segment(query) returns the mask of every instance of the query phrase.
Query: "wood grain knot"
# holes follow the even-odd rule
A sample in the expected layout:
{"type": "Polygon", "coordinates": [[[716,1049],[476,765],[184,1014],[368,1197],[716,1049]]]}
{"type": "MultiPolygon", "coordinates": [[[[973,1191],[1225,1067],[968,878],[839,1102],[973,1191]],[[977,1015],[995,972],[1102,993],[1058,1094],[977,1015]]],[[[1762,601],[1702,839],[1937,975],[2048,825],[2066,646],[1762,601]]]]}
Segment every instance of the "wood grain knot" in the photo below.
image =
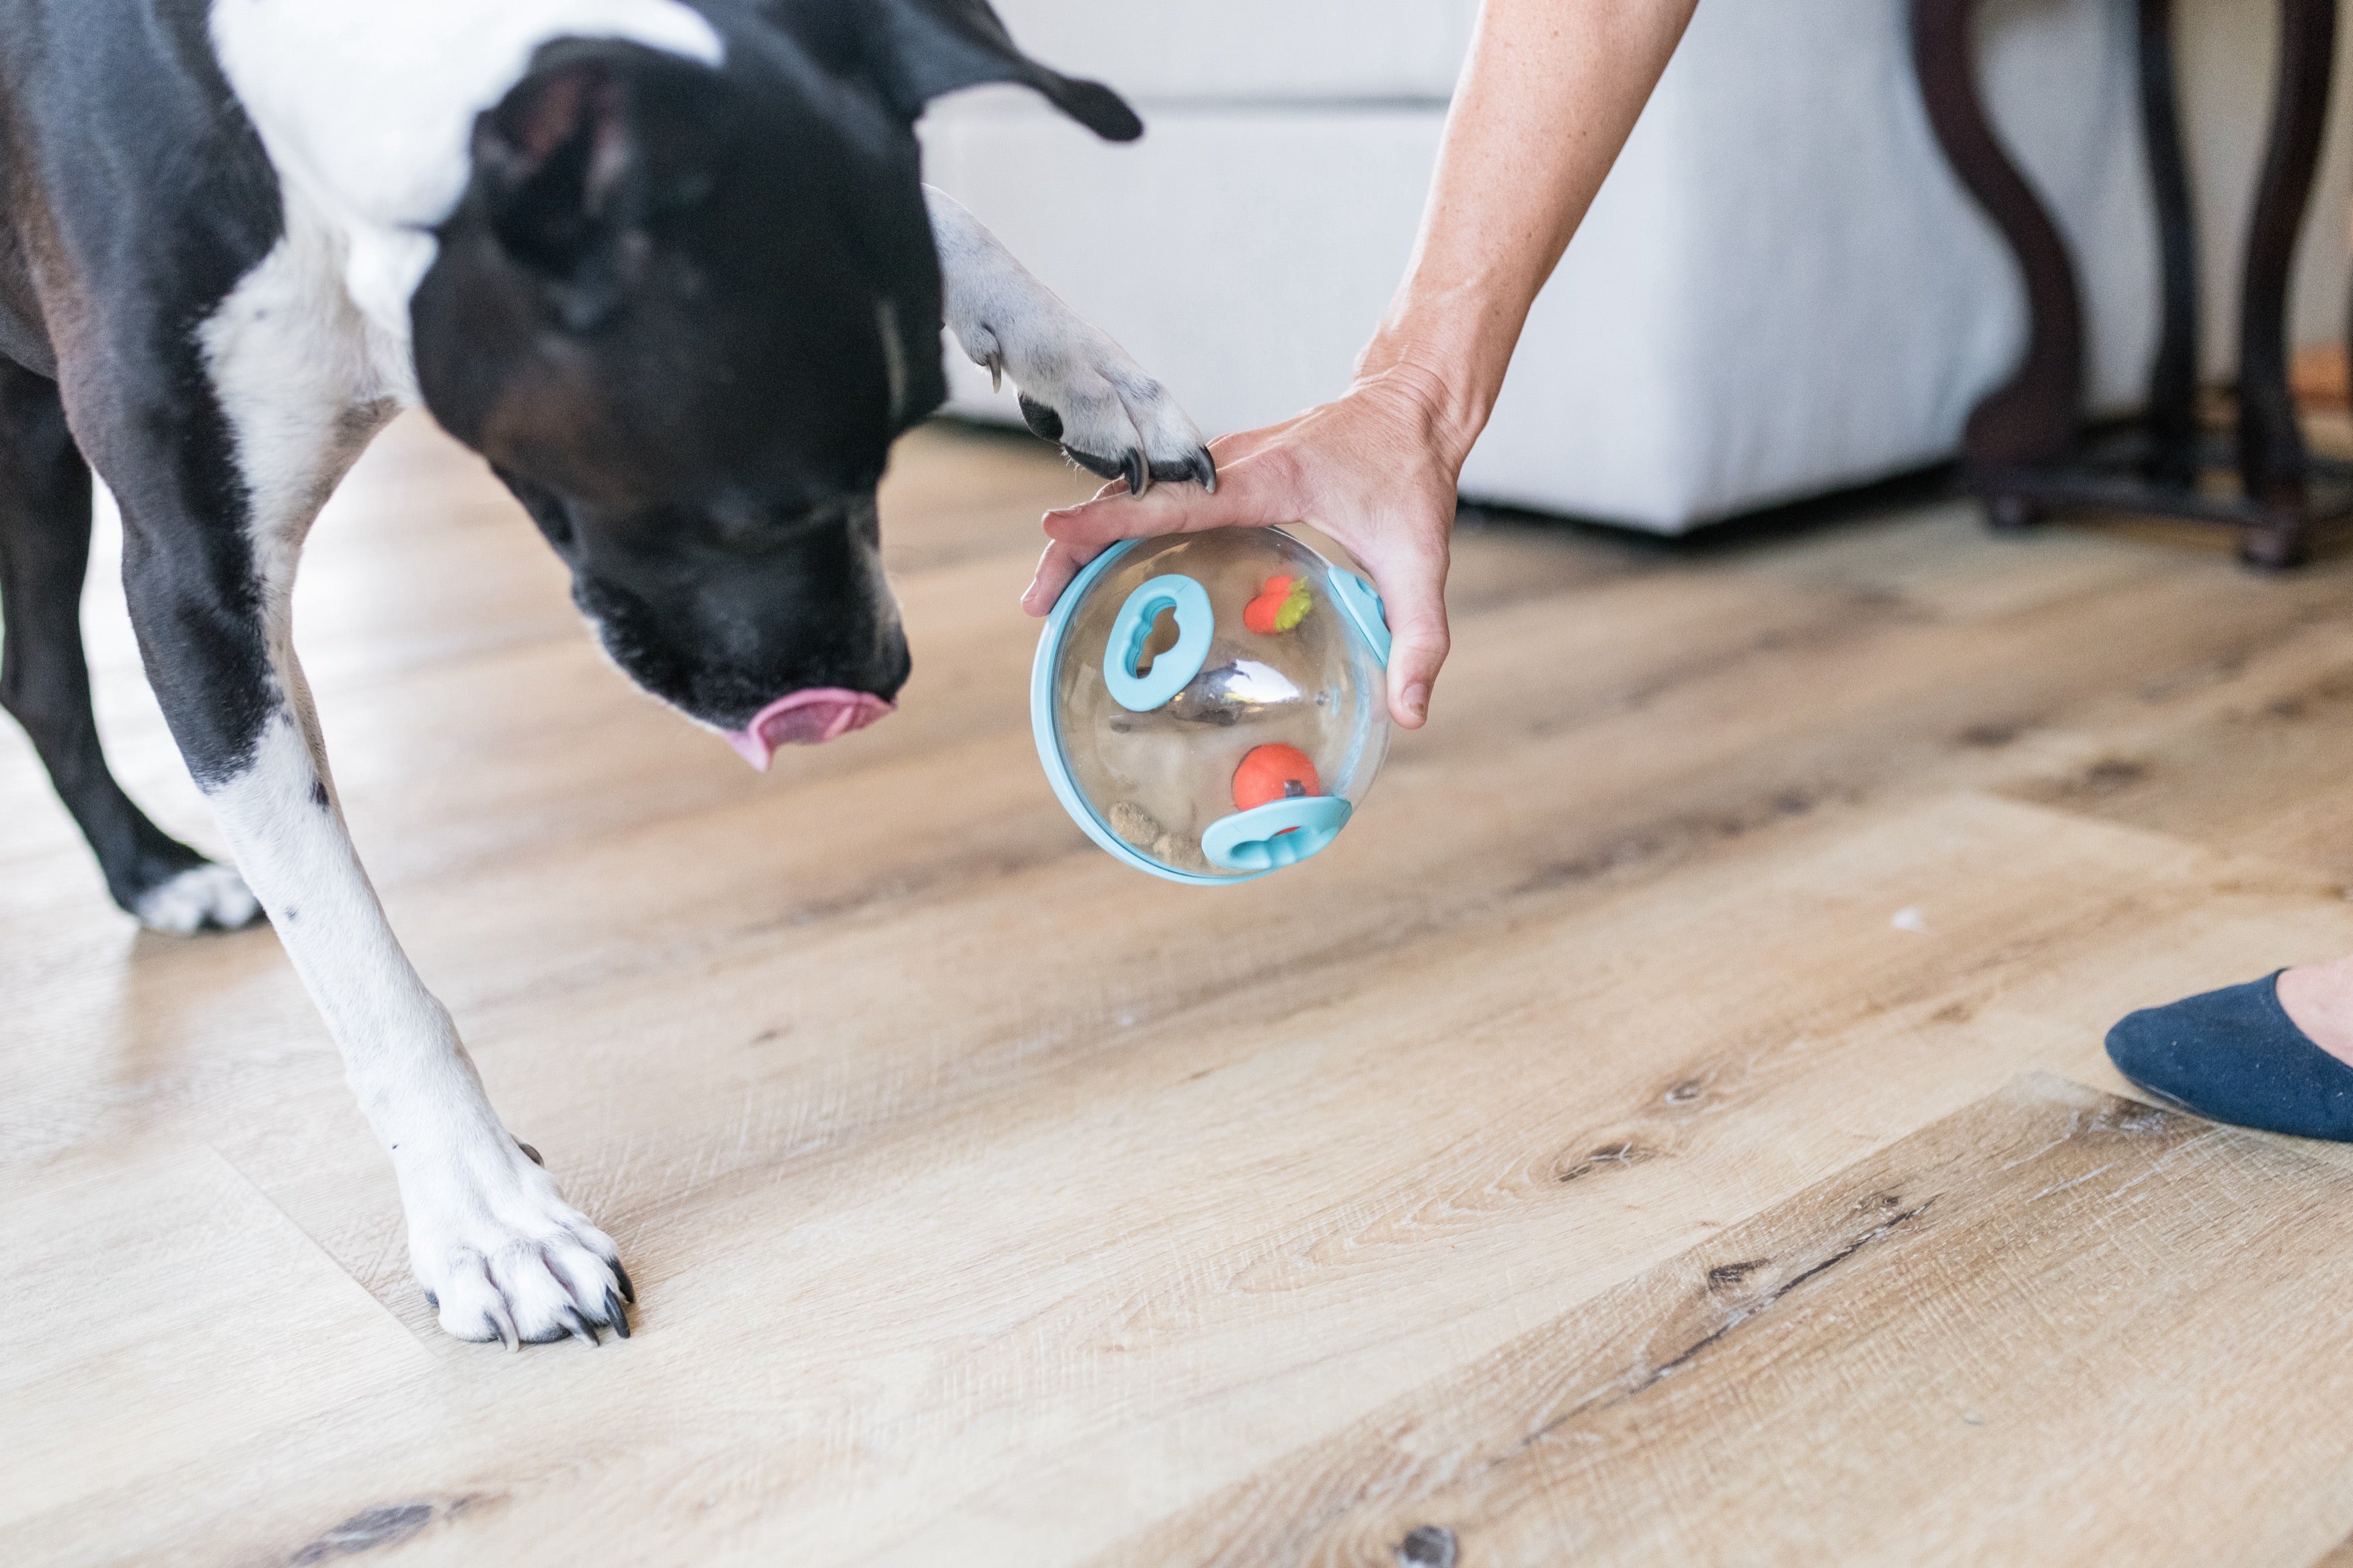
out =
{"type": "Polygon", "coordinates": [[[2148,769],[2146,763],[2127,759],[2112,757],[2096,762],[2081,775],[2076,787],[2090,794],[2104,795],[2116,793],[2140,782],[2147,775],[2148,769]]]}
{"type": "Polygon", "coordinates": [[[293,1552],[288,1561],[301,1568],[333,1558],[396,1545],[418,1532],[432,1520],[436,1509],[427,1501],[367,1510],[348,1518],[293,1552]]]}
{"type": "Polygon", "coordinates": [[[1755,1273],[1771,1267],[1771,1258],[1758,1258],[1713,1266],[1706,1272],[1706,1283],[1710,1291],[1719,1293],[1740,1289],[1755,1273]]]}
{"type": "Polygon", "coordinates": [[[1629,1140],[1615,1140],[1597,1146],[1580,1157],[1561,1164],[1556,1179],[1562,1183],[1570,1183],[1605,1169],[1629,1167],[1659,1157],[1661,1151],[1629,1140]]]}

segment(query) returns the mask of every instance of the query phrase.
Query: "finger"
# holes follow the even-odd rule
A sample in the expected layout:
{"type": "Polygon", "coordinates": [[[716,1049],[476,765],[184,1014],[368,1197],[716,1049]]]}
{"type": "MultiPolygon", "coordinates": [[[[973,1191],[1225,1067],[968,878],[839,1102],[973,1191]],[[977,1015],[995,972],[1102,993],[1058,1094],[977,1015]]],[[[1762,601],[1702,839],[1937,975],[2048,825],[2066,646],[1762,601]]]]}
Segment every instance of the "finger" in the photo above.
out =
{"type": "Polygon", "coordinates": [[[1298,510],[1291,504],[1291,469],[1277,450],[1265,450],[1229,464],[1221,459],[1220,484],[1214,493],[1192,486],[1158,487],[1140,498],[1117,489],[1082,504],[1048,512],[1042,521],[1049,537],[1066,543],[1101,547],[1123,539],[1194,531],[1225,526],[1261,526],[1296,519],[1298,510]]]}
{"type": "MultiPolygon", "coordinates": [[[[1100,533],[1091,524],[1082,537],[1051,539],[1021,600],[1023,611],[1033,618],[1047,616],[1071,581],[1101,551],[1118,539],[1220,525],[1213,521],[1172,526],[1164,514],[1153,513],[1128,531],[1116,531],[1107,523],[1100,533]]],[[[1230,493],[1229,467],[1271,444],[1293,420],[1280,425],[1221,437],[1208,444],[1220,471],[1219,490],[1230,493]]],[[[1128,480],[1121,479],[1106,482],[1087,503],[1047,514],[1049,534],[1055,532],[1055,519],[1132,497],[1128,480]]],[[[1281,520],[1266,516],[1236,520],[1259,522],[1281,520]]],[[[1181,492],[1155,490],[1152,494],[1161,497],[1181,492]]]]}
{"type": "Polygon", "coordinates": [[[1100,546],[1071,544],[1060,541],[1050,541],[1039,563],[1031,584],[1022,595],[1021,607],[1031,617],[1041,617],[1050,613],[1063,591],[1088,562],[1102,552],[1100,546]]]}

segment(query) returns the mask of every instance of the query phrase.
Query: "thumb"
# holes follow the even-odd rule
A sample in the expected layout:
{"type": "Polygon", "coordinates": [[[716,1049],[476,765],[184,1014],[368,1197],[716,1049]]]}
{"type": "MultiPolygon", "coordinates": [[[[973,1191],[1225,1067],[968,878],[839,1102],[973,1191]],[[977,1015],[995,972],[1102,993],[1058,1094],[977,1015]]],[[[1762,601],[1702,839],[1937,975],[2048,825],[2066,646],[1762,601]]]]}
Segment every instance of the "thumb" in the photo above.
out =
{"type": "Polygon", "coordinates": [[[1385,567],[1367,561],[1384,597],[1384,608],[1393,641],[1388,668],[1389,707],[1394,721],[1404,729],[1419,729],[1425,722],[1434,684],[1450,650],[1451,637],[1443,595],[1445,564],[1442,559],[1435,563],[1414,561],[1385,567]]]}

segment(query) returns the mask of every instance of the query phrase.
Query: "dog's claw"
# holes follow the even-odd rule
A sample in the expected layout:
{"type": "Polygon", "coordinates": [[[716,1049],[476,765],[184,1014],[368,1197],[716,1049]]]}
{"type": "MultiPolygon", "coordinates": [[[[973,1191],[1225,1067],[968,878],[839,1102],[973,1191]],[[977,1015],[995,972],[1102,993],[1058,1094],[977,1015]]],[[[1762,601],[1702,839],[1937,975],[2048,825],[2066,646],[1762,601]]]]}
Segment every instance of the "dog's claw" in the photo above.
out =
{"type": "Polygon", "coordinates": [[[438,1312],[440,1304],[438,1293],[428,1289],[424,1291],[424,1295],[429,1305],[438,1312]]]}
{"type": "Polygon", "coordinates": [[[492,1330],[492,1335],[511,1352],[519,1352],[521,1346],[520,1337],[511,1318],[504,1313],[486,1310],[483,1315],[485,1324],[492,1330]]]}
{"type": "Polygon", "coordinates": [[[517,1140],[517,1148],[535,1164],[544,1167],[544,1161],[539,1151],[529,1143],[517,1140]]]}
{"type": "Polygon", "coordinates": [[[1215,493],[1219,482],[1213,456],[1205,448],[1198,448],[1188,460],[1189,477],[1201,485],[1207,492],[1215,493]]]}
{"type": "Polygon", "coordinates": [[[1001,392],[1003,371],[1003,358],[1001,353],[992,353],[987,360],[986,364],[990,374],[993,394],[1001,392]]]}
{"type": "Polygon", "coordinates": [[[1124,475],[1131,495],[1141,498],[1151,489],[1152,478],[1149,462],[1140,448],[1130,448],[1124,463],[1124,475]]]}
{"type": "Polygon", "coordinates": [[[614,1291],[608,1289],[606,1293],[604,1306],[607,1321],[619,1337],[626,1340],[630,1337],[631,1332],[625,1308],[614,1291]]]}
{"type": "Polygon", "coordinates": [[[565,1326],[573,1337],[584,1340],[593,1348],[598,1347],[600,1343],[591,1324],[575,1310],[566,1309],[565,1316],[567,1321],[565,1326]]]}
{"type": "MultiPolygon", "coordinates": [[[[554,1258],[543,1248],[540,1255],[542,1265],[561,1286],[572,1304],[568,1310],[576,1318],[593,1321],[600,1305],[559,1266],[554,1258]]],[[[605,1302],[609,1303],[613,1296],[609,1288],[604,1291],[605,1302]]]]}
{"type": "Polygon", "coordinates": [[[636,1295],[629,1276],[617,1258],[607,1260],[617,1281],[623,1300],[634,1305],[636,1295]]]}

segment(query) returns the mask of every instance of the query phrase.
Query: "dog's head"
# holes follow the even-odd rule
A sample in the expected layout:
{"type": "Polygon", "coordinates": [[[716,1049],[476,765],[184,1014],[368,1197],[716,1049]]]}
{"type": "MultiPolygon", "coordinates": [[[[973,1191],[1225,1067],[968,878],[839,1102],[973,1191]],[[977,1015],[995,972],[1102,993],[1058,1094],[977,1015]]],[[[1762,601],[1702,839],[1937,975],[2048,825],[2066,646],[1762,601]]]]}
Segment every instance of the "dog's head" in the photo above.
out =
{"type": "Polygon", "coordinates": [[[541,49],[526,77],[477,123],[470,184],[411,304],[416,361],[426,402],[443,426],[489,458],[573,570],[575,598],[617,663],[645,689],[724,733],[760,767],[779,742],[829,739],[886,712],[910,669],[905,640],[881,564],[875,493],[892,438],[942,403],[939,274],[921,189],[913,121],[932,96],[986,80],[1030,85],[1103,136],[1128,139],[1141,125],[1108,89],[1062,78],[1020,55],[982,0],[707,0],[700,5],[726,46],[721,68],[613,40],[557,40],[541,49]]]}

